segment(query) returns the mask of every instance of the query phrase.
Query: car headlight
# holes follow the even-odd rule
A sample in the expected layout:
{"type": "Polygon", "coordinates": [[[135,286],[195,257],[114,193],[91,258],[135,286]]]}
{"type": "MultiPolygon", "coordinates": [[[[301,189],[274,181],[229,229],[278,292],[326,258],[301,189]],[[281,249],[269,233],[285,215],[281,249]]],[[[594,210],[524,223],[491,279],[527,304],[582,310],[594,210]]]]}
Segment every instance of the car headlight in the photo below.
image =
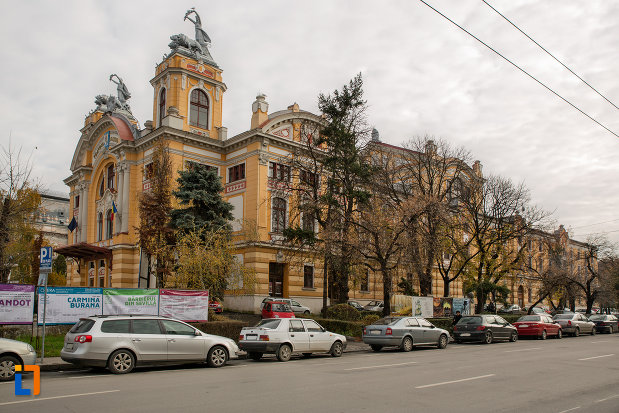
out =
{"type": "Polygon", "coordinates": [[[27,347],[28,351],[33,352],[35,351],[33,347],[34,346],[32,346],[29,344],[27,344],[27,347]]]}

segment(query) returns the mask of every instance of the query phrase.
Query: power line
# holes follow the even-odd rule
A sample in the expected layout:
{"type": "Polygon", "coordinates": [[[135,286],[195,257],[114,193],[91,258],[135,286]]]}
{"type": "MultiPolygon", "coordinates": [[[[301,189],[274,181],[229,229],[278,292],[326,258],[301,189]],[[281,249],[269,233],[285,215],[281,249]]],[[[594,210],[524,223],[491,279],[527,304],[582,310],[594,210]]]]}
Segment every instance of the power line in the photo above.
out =
{"type": "Polygon", "coordinates": [[[561,65],[575,76],[609,103],[617,109],[619,109],[616,105],[595,88],[572,70],[541,45],[522,30],[515,24],[500,12],[491,5],[485,0],[482,0],[485,4],[493,10],[529,39],[561,65]]]}
{"type": "Polygon", "coordinates": [[[619,135],[604,125],[588,114],[546,85],[512,61],[474,35],[429,4],[423,0],[418,0],[433,10],[441,16],[456,26],[492,51],[498,55],[535,81],[546,89],[581,113],[594,122],[615,136],[619,138],[619,135]]]}
{"type": "Polygon", "coordinates": [[[619,232],[619,230],[612,230],[612,231],[594,232],[593,233],[579,234],[578,236],[598,235],[599,234],[607,234],[612,233],[619,232]]]}
{"type": "Polygon", "coordinates": [[[575,229],[588,227],[602,224],[614,222],[619,221],[619,219],[616,219],[612,220],[606,221],[590,224],[576,227],[572,227],[571,229],[575,229]]]}

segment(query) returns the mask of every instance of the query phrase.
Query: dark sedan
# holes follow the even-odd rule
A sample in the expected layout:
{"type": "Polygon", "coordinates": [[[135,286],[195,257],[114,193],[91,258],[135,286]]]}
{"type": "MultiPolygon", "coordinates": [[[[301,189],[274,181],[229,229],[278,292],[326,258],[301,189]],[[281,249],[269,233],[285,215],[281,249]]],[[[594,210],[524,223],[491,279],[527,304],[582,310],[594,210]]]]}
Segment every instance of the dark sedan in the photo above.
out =
{"type": "Polygon", "coordinates": [[[618,321],[617,317],[613,315],[603,314],[596,314],[589,317],[589,320],[595,323],[595,327],[598,332],[607,332],[611,334],[616,331],[619,331],[618,321]]]}
{"type": "Polygon", "coordinates": [[[504,319],[497,315],[476,315],[472,316],[463,316],[453,328],[453,335],[456,342],[459,343],[466,341],[476,341],[489,344],[497,340],[508,340],[514,343],[518,338],[518,333],[516,328],[504,319]]]}

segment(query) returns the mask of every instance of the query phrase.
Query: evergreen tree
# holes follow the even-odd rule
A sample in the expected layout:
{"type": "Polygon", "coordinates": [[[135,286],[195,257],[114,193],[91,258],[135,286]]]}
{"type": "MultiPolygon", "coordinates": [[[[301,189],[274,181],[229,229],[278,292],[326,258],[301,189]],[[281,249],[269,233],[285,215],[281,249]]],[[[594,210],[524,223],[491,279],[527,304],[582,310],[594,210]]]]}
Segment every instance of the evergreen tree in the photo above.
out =
{"type": "Polygon", "coordinates": [[[172,210],[171,215],[171,226],[183,232],[202,230],[211,231],[223,228],[230,230],[230,222],[233,218],[232,213],[233,206],[222,199],[221,194],[223,187],[215,169],[205,165],[191,164],[192,166],[186,171],[179,171],[178,189],[172,192],[179,201],[181,208],[172,210]]]}

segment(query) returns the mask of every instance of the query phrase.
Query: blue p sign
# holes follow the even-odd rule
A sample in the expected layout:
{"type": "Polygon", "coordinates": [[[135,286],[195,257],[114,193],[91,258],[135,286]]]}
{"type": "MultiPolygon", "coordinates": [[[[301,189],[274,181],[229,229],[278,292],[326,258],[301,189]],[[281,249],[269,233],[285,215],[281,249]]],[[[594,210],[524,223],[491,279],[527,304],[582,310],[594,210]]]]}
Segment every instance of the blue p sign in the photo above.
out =
{"type": "Polygon", "coordinates": [[[52,266],[52,247],[42,247],[40,251],[40,269],[47,269],[51,270],[52,266]]]}

